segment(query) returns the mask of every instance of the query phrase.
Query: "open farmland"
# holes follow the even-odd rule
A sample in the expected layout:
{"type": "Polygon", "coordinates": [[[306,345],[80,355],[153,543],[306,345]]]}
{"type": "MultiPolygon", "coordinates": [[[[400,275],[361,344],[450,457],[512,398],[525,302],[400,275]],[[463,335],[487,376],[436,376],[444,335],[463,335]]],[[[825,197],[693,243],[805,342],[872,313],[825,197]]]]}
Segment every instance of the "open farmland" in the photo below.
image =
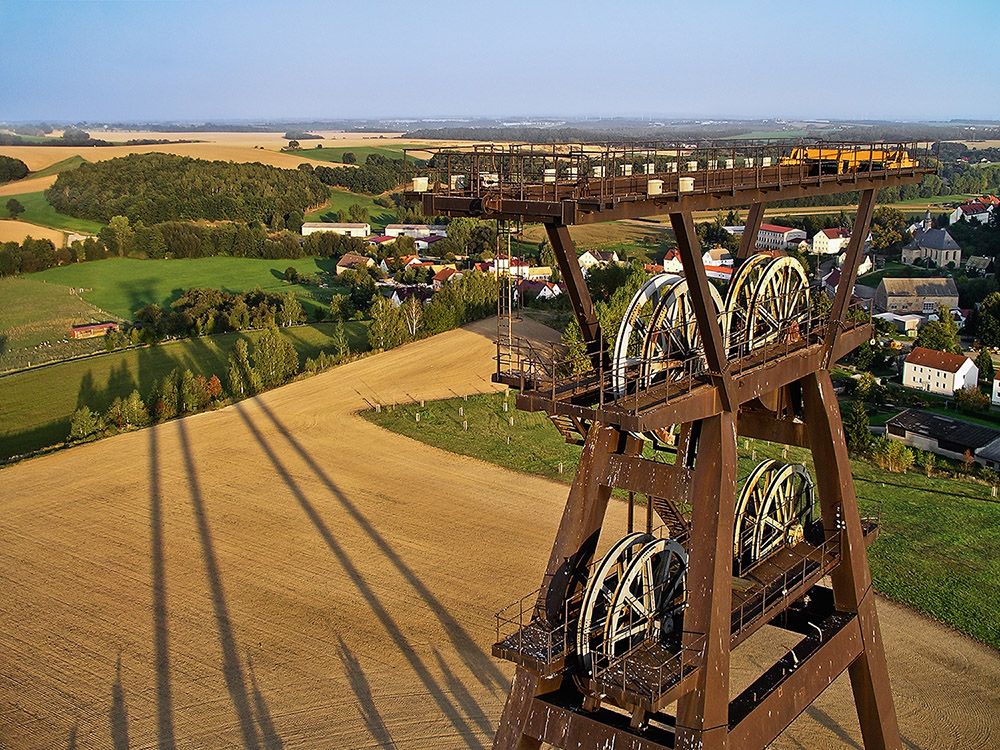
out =
{"type": "MultiPolygon", "coordinates": [[[[154,386],[175,368],[188,369],[207,378],[214,374],[226,382],[229,355],[239,339],[255,340],[261,332],[254,330],[164,343],[159,345],[118,351],[97,356],[50,364],[44,367],[8,374],[0,379],[0,460],[62,443],[67,437],[73,412],[82,405],[103,413],[116,397],[126,398],[136,388],[145,399],[154,386]]],[[[334,351],[332,336],[334,324],[325,323],[279,329],[281,334],[293,343],[301,363],[323,351],[334,351]]],[[[348,322],[345,327],[351,350],[358,353],[367,349],[367,331],[365,322],[348,322]]],[[[102,339],[91,340],[99,349],[104,344],[102,339]]]]}
{"type": "Polygon", "coordinates": [[[66,232],[70,232],[96,235],[104,225],[100,222],[79,218],[58,212],[47,200],[43,192],[32,192],[30,193],[20,193],[7,197],[0,203],[4,203],[12,197],[21,202],[25,210],[18,218],[23,221],[66,232]]]}
{"type": "Polygon", "coordinates": [[[0,243],[12,241],[22,243],[25,238],[29,236],[36,239],[50,239],[57,248],[65,243],[65,232],[45,226],[40,226],[26,221],[14,220],[0,220],[0,243]]]}
{"type": "MultiPolygon", "coordinates": [[[[299,381],[248,402],[0,469],[0,533],[5,541],[0,577],[0,745],[21,748],[187,747],[488,748],[507,690],[511,667],[487,656],[493,637],[492,612],[536,587],[565,501],[566,486],[441,451],[374,426],[354,414],[370,405],[494,390],[490,382],[493,321],[487,320],[299,381]]],[[[1000,655],[890,601],[879,600],[883,632],[905,746],[919,750],[965,750],[995,746],[1000,736],[1000,655]]],[[[776,748],[856,749],[861,743],[849,685],[844,675],[772,745],[776,748]]],[[[734,683],[787,650],[786,636],[768,628],[738,653],[734,683]]],[[[624,503],[611,504],[608,537],[624,530],[624,503]]]]}
{"type": "Polygon", "coordinates": [[[128,258],[114,258],[56,267],[30,275],[31,278],[82,289],[81,296],[87,301],[124,319],[131,319],[134,311],[153,302],[166,308],[187,289],[195,287],[216,288],[231,292],[238,292],[259,287],[263,290],[278,293],[294,293],[309,315],[315,307],[327,308],[336,288],[323,288],[283,282],[285,268],[294,267],[302,275],[333,273],[335,261],[311,257],[292,260],[282,259],[275,260],[225,257],[206,258],[144,260],[128,258]]]}

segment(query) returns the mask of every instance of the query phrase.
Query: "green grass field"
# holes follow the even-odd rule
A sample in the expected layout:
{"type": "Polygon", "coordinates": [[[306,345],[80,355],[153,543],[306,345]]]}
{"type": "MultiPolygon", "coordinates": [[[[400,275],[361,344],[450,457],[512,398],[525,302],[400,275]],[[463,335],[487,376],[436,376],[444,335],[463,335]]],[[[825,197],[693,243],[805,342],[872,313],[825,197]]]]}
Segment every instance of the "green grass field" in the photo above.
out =
{"type": "Polygon", "coordinates": [[[280,293],[293,292],[310,315],[315,307],[327,308],[332,297],[339,289],[335,287],[323,288],[287,284],[282,280],[285,269],[293,265],[301,274],[332,274],[335,265],[334,261],[315,258],[292,260],[269,260],[225,257],[151,260],[116,258],[57,267],[29,275],[27,278],[84,289],[81,296],[88,302],[121,318],[130,319],[135,310],[154,302],[166,308],[187,289],[194,287],[217,288],[232,292],[248,290],[258,286],[264,290],[280,293]]]}
{"type": "MultiPolygon", "coordinates": [[[[225,383],[230,352],[239,338],[256,339],[261,332],[248,331],[167,343],[158,346],[127,350],[61,363],[0,377],[0,460],[60,443],[66,438],[73,413],[80,405],[103,411],[115,397],[125,397],[137,388],[144,398],[155,384],[177,366],[208,377],[215,373],[225,383]]],[[[281,333],[293,343],[302,362],[324,350],[331,352],[333,324],[325,323],[281,329],[281,333]]],[[[367,350],[366,322],[350,322],[345,325],[352,351],[367,350]]]]}
{"type": "Polygon", "coordinates": [[[31,173],[28,177],[42,177],[60,173],[74,169],[87,161],[81,155],[74,155],[36,172],[31,173]]]}
{"type": "Polygon", "coordinates": [[[395,210],[375,204],[372,196],[360,195],[342,189],[330,188],[330,201],[326,205],[311,212],[305,216],[305,221],[323,221],[325,214],[330,221],[337,221],[336,215],[338,211],[347,209],[355,203],[369,209],[369,222],[372,226],[373,233],[378,234],[382,232],[387,224],[396,222],[395,210]]]}
{"type": "Polygon", "coordinates": [[[18,216],[21,220],[35,224],[65,231],[96,235],[104,225],[98,222],[77,218],[60,213],[46,200],[43,192],[26,193],[10,196],[4,199],[4,203],[11,198],[15,198],[25,207],[25,211],[18,216]]]}
{"type": "Polygon", "coordinates": [[[68,338],[73,325],[106,321],[109,317],[74,293],[70,287],[44,282],[40,280],[22,277],[0,278],[0,372],[103,350],[103,341],[96,339],[73,340],[68,338]]]}
{"type": "MultiPolygon", "coordinates": [[[[1000,578],[1000,507],[986,486],[953,479],[928,478],[919,473],[890,474],[862,461],[852,461],[857,493],[863,512],[881,504],[882,535],[869,549],[872,572],[878,590],[994,647],[1000,647],[1000,600],[996,595],[996,583],[1000,578]]],[[[478,458],[516,470],[570,482],[581,450],[565,443],[545,416],[514,411],[512,394],[507,395],[510,411],[503,412],[504,395],[494,394],[415,405],[410,404],[363,414],[367,419],[386,428],[449,451],[478,458]],[[508,417],[514,416],[514,427],[509,426],[508,417]],[[468,421],[468,431],[463,430],[462,421],[468,421]],[[560,460],[565,470],[558,474],[560,460]]],[[[781,445],[740,440],[740,481],[764,458],[781,458],[781,445]]],[[[813,465],[808,451],[789,447],[787,460],[813,465]]]]}
{"type": "Polygon", "coordinates": [[[311,159],[330,162],[336,165],[342,165],[343,154],[347,152],[354,153],[358,164],[363,164],[368,155],[378,154],[389,159],[402,159],[404,149],[430,147],[429,144],[421,143],[399,142],[387,140],[376,146],[339,146],[303,149],[292,153],[311,159]]]}

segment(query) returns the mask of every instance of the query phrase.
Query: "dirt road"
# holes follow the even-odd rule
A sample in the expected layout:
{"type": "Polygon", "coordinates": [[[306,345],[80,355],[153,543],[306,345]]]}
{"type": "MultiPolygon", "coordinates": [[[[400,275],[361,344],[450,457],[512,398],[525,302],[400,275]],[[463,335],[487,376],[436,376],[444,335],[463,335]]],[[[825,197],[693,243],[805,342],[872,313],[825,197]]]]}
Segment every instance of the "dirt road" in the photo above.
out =
{"type": "MultiPolygon", "coordinates": [[[[353,363],[229,408],[25,462],[0,471],[0,748],[488,748],[512,671],[489,656],[493,612],[537,586],[565,498],[565,486],[458,457],[384,431],[353,415],[366,405],[490,390],[491,326],[488,322],[353,363]]],[[[1000,655],[900,607],[883,601],[880,608],[902,730],[909,750],[995,747],[1000,741],[1000,655]]],[[[781,748],[857,748],[860,742],[847,679],[842,677],[775,745],[781,748]]],[[[740,664],[772,658],[782,640],[760,637],[754,650],[740,649],[740,664]]],[[[624,527],[623,509],[616,503],[610,514],[614,530],[624,527]]]]}

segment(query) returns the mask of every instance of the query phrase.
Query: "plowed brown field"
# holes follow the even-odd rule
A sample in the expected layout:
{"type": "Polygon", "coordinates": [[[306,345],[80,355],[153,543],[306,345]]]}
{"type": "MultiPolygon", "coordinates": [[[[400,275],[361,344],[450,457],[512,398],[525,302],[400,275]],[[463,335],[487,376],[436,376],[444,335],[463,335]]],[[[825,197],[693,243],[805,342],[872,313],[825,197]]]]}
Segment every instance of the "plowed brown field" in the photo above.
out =
{"type": "MultiPolygon", "coordinates": [[[[372,401],[431,399],[490,389],[491,324],[486,322],[344,366],[234,406],[0,469],[0,748],[488,748],[512,669],[491,659],[492,612],[537,586],[566,495],[566,486],[446,453],[382,430],[353,415],[372,401]]],[[[994,748],[1000,743],[1000,655],[893,603],[881,601],[880,609],[902,730],[909,749],[994,748]]],[[[775,745],[781,748],[858,748],[860,741],[847,678],[842,676],[775,745]]],[[[739,650],[740,677],[783,649],[774,631],[739,650]]],[[[624,513],[616,502],[608,522],[621,530],[624,513]]]]}

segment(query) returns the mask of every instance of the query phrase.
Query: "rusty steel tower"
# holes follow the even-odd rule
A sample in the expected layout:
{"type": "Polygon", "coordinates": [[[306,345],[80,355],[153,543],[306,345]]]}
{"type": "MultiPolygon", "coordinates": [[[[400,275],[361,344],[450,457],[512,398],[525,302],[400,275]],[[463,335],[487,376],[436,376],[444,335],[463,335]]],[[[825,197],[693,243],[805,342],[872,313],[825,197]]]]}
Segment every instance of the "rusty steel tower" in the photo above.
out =
{"type": "Polygon", "coordinates": [[[518,388],[518,408],[547,413],[568,441],[584,446],[540,589],[499,614],[494,654],[518,665],[493,746],[499,748],[573,747],[750,749],[767,747],[841,672],[848,669],[866,750],[901,748],[867,559],[867,548],[879,526],[859,514],[830,366],[873,335],[868,313],[852,306],[852,294],[879,187],[916,183],[937,168],[929,143],[816,144],[758,141],[686,144],[649,142],[594,145],[485,145],[437,149],[417,170],[406,198],[422,201],[424,213],[544,224],[582,335],[585,353],[546,355],[507,332],[498,343],[496,380],[518,388]],[[658,274],[637,291],[617,332],[601,331],[568,226],[667,214],[675,235],[684,275],[658,274]],[[859,204],[832,309],[817,307],[805,271],[796,260],[755,247],[766,201],[860,191],[859,204]],[[725,299],[709,281],[691,212],[750,206],[725,299]],[[767,624],[798,634],[796,645],[730,701],[730,654],[767,624]],[[757,438],[811,450],[815,469],[766,460],[738,487],[737,437],[757,438]],[[628,494],[628,533],[596,556],[608,501],[616,488],[628,494]],[[644,519],[636,519],[636,497],[645,498],[644,519]]]}

